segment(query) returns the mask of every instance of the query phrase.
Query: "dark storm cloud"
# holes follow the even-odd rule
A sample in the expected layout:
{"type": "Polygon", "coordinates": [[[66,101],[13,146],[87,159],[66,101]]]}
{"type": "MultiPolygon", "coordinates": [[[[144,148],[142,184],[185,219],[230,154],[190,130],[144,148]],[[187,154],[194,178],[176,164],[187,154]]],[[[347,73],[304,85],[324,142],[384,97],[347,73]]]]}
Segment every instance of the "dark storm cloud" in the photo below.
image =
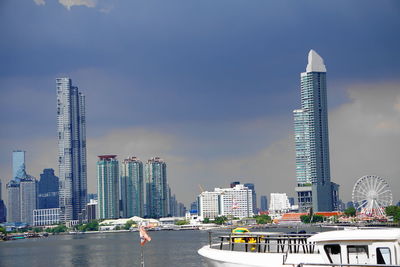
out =
{"type": "MultiPolygon", "coordinates": [[[[391,80],[400,76],[400,38],[397,33],[400,26],[400,1],[336,1],[332,3],[324,1],[206,0],[201,1],[155,0],[138,1],[118,0],[75,0],[71,6],[64,1],[5,0],[0,2],[0,89],[2,96],[0,101],[1,175],[7,178],[10,174],[10,151],[25,145],[29,148],[41,140],[56,137],[55,98],[55,77],[70,76],[87,96],[88,138],[99,140],[114,131],[142,127],[150,132],[163,133],[181,140],[184,146],[174,146],[173,157],[214,158],[255,153],[292,132],[292,110],[299,107],[299,73],[305,70],[308,49],[314,48],[324,58],[328,69],[329,106],[332,111],[348,100],[345,89],[349,84],[391,80]]],[[[199,171],[208,164],[193,166],[193,172],[199,171]]],[[[188,169],[182,171],[186,176],[192,172],[188,169]]],[[[57,148],[49,148],[52,154],[57,148]]],[[[285,163],[286,169],[293,163],[285,163]]]]}

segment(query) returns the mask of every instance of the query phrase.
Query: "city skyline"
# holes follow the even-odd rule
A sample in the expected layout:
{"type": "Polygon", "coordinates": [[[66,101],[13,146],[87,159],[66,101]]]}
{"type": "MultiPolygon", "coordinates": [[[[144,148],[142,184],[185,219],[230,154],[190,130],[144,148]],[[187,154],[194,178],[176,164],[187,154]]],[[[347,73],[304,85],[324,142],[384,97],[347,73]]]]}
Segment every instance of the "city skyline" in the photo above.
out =
{"type": "MultiPolygon", "coordinates": [[[[295,196],[295,157],[293,135],[292,109],[298,108],[299,72],[303,71],[307,52],[313,48],[323,56],[329,70],[329,119],[331,179],[340,185],[340,197],[346,202],[350,200],[353,184],[364,175],[378,175],[387,180],[392,189],[395,203],[400,199],[399,137],[400,133],[400,56],[398,52],[400,38],[393,34],[400,26],[399,1],[337,1],[329,3],[241,1],[188,1],[184,3],[157,0],[153,3],[140,3],[133,1],[98,1],[92,6],[78,6],[75,0],[66,7],[56,1],[5,1],[1,2],[0,19],[4,38],[0,42],[0,56],[5,63],[0,68],[1,111],[0,148],[0,177],[4,185],[13,177],[11,151],[22,148],[30,155],[26,163],[28,172],[37,178],[44,168],[57,168],[57,149],[54,78],[71,77],[87,96],[88,191],[96,192],[96,156],[111,153],[123,158],[136,155],[146,159],[158,156],[168,161],[168,182],[179,200],[187,205],[192,202],[200,184],[208,190],[225,186],[235,179],[255,184],[258,195],[268,195],[272,192],[286,192],[291,196],[295,196]],[[105,2],[111,3],[106,9],[105,2]]],[[[3,200],[7,194],[3,185],[3,200]]]]}

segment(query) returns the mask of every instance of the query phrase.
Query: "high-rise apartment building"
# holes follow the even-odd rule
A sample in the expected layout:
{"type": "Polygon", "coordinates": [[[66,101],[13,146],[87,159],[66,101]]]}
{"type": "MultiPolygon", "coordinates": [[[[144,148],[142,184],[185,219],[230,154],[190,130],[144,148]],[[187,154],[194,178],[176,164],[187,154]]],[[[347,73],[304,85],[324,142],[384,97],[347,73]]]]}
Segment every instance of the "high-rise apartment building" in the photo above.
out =
{"type": "Polygon", "coordinates": [[[59,180],[57,176],[55,176],[53,169],[44,169],[42,174],[40,174],[40,180],[38,183],[38,209],[42,209],[59,208],[59,180]]]}
{"type": "Polygon", "coordinates": [[[333,207],[332,202],[332,189],[330,173],[328,125],[327,102],[326,69],[322,58],[312,49],[308,55],[308,64],[306,68],[306,72],[301,73],[301,109],[294,110],[295,139],[296,155],[296,172],[297,184],[296,191],[298,196],[299,210],[304,212],[313,207],[314,211],[332,211],[333,207]]]}
{"type": "Polygon", "coordinates": [[[97,164],[97,173],[98,207],[98,219],[107,219],[118,218],[120,217],[119,194],[119,164],[116,155],[100,155],[97,164]]]}
{"type": "Polygon", "coordinates": [[[127,218],[135,216],[144,217],[144,212],[143,208],[144,206],[144,191],[143,168],[143,163],[137,157],[131,157],[124,160],[121,164],[120,188],[122,217],[127,218]]]}
{"type": "Polygon", "coordinates": [[[21,150],[14,150],[12,156],[12,168],[13,174],[12,179],[18,181],[23,178],[24,178],[26,174],[25,167],[25,151],[21,150]]]}
{"type": "Polygon", "coordinates": [[[145,168],[146,206],[146,214],[148,217],[155,218],[166,217],[169,212],[168,185],[167,180],[166,164],[163,160],[158,157],[147,160],[145,168]]]}
{"type": "Polygon", "coordinates": [[[87,174],[86,151],[86,130],[85,107],[85,97],[78,89],[78,87],[72,85],[71,79],[67,78],[56,78],[57,96],[57,117],[58,139],[58,152],[59,180],[60,185],[59,200],[61,211],[61,221],[77,220],[81,212],[86,208],[87,196],[87,174]]]}
{"type": "Polygon", "coordinates": [[[10,180],[10,181],[7,185],[8,198],[7,217],[7,221],[10,222],[21,222],[21,216],[20,195],[20,183],[15,181],[16,180],[10,180]]]}

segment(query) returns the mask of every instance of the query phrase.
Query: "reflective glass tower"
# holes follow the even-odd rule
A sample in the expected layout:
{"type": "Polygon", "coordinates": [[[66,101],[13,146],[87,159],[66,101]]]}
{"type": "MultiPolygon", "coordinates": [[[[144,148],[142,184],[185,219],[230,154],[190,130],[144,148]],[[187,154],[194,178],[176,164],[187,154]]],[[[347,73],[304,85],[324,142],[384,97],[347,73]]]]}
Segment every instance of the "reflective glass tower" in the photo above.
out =
{"type": "Polygon", "coordinates": [[[20,150],[17,150],[13,151],[12,161],[13,175],[12,179],[18,181],[23,178],[24,178],[26,174],[25,169],[25,151],[20,150]]]}
{"type": "Polygon", "coordinates": [[[322,58],[312,49],[308,55],[308,64],[305,72],[301,73],[301,109],[294,111],[295,138],[296,154],[296,168],[297,186],[296,190],[298,194],[299,207],[301,211],[305,211],[312,207],[316,211],[332,211],[332,189],[330,173],[328,125],[327,102],[326,69],[322,58]]]}
{"type": "Polygon", "coordinates": [[[100,155],[97,164],[97,177],[98,199],[98,213],[99,219],[107,219],[118,218],[120,217],[119,194],[119,164],[117,159],[115,155],[100,155]]]}
{"type": "Polygon", "coordinates": [[[57,118],[58,140],[58,148],[59,184],[60,188],[59,197],[59,202],[61,210],[61,221],[77,220],[82,211],[86,208],[87,194],[86,132],[85,107],[85,96],[79,92],[78,87],[72,85],[71,79],[67,78],[56,78],[57,96],[57,118]]]}
{"type": "Polygon", "coordinates": [[[38,183],[38,209],[42,209],[59,208],[59,180],[57,176],[55,176],[53,169],[44,169],[42,174],[40,174],[40,180],[38,183]]]}
{"type": "Polygon", "coordinates": [[[166,169],[166,163],[162,160],[158,156],[147,161],[145,168],[146,182],[146,205],[147,209],[146,214],[148,217],[155,218],[166,217],[168,214],[168,189],[166,169]]]}
{"type": "Polygon", "coordinates": [[[143,185],[144,187],[143,178],[143,164],[137,157],[131,157],[124,160],[121,165],[120,188],[122,217],[125,218],[136,216],[143,217],[144,215],[144,192],[143,185]]]}

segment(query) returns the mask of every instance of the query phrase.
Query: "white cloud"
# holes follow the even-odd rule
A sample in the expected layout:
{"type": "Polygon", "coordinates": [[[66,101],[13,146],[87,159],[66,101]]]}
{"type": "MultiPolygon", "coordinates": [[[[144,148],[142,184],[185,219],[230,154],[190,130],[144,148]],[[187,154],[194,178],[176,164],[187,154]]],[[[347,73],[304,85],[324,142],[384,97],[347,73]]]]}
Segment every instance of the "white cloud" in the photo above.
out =
{"type": "Polygon", "coordinates": [[[97,3],[97,0],[59,0],[59,3],[66,7],[69,11],[70,10],[72,6],[85,6],[89,8],[93,8],[96,7],[97,3]]]}
{"type": "Polygon", "coordinates": [[[46,5],[45,0],[34,0],[34,2],[38,5],[45,5],[45,3],[46,5]]]}

